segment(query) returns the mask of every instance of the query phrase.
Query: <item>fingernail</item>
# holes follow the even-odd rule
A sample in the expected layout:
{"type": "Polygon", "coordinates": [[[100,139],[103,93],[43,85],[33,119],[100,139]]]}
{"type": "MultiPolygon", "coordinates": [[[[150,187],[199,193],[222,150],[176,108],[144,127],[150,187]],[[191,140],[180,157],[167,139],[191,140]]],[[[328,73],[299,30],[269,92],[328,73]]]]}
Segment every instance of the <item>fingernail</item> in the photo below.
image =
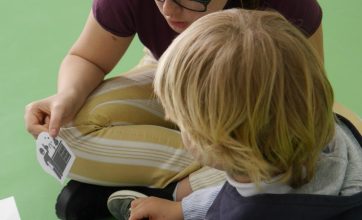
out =
{"type": "Polygon", "coordinates": [[[56,129],[52,128],[50,131],[50,135],[52,136],[56,136],[56,129]]]}

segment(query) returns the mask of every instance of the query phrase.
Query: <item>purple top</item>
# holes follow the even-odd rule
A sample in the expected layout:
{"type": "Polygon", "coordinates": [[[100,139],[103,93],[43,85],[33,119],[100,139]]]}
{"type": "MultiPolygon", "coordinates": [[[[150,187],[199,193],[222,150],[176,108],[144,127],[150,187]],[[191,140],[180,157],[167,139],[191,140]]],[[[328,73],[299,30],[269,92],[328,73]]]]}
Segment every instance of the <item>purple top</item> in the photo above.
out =
{"type": "MultiPolygon", "coordinates": [[[[131,36],[137,33],[140,40],[152,53],[158,59],[171,43],[178,34],[171,29],[157,7],[154,1],[150,0],[93,0],[93,13],[95,18],[101,26],[110,32],[118,36],[123,37],[131,36]]],[[[278,11],[301,30],[308,37],[314,33],[320,25],[322,17],[322,12],[317,0],[263,0],[261,8],[269,8],[278,11]]],[[[224,9],[236,7],[240,7],[240,0],[229,0],[224,9]]]]}

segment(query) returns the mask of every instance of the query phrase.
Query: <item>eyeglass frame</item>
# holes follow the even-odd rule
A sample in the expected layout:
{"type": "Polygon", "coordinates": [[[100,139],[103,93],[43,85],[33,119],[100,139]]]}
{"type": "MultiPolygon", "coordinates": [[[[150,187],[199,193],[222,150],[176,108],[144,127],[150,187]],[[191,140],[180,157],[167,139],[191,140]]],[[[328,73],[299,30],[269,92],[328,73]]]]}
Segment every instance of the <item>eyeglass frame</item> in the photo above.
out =
{"type": "MultiPolygon", "coordinates": [[[[204,9],[202,10],[197,10],[190,8],[186,7],[176,0],[172,0],[174,3],[181,7],[191,11],[198,12],[206,12],[207,10],[207,8],[208,4],[212,1],[210,0],[206,2],[205,0],[204,1],[200,0],[202,1],[195,0],[191,0],[189,1],[194,1],[200,3],[204,6],[204,9]]],[[[156,1],[160,2],[164,2],[167,0],[156,0],[156,1]]]]}

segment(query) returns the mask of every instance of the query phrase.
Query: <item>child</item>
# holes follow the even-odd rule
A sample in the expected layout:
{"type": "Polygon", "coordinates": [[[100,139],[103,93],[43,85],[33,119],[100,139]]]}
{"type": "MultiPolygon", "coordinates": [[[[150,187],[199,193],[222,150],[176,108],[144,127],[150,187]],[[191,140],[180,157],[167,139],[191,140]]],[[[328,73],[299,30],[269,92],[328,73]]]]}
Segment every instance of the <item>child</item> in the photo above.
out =
{"type": "MultiPolygon", "coordinates": [[[[176,39],[162,57],[155,78],[155,91],[164,107],[168,119],[178,124],[186,147],[198,161],[206,165],[226,171],[228,177],[224,186],[205,189],[195,192],[180,202],[173,202],[152,197],[136,199],[131,206],[131,220],[147,218],[154,219],[329,219],[362,219],[362,151],[357,140],[362,137],[358,134],[355,138],[346,125],[336,119],[332,111],[333,91],[324,71],[322,62],[303,35],[278,13],[273,12],[250,11],[233,9],[208,15],[198,20],[176,39]]],[[[109,199],[108,204],[130,202],[135,197],[144,197],[130,192],[116,192],[118,199],[109,199]],[[131,196],[126,199],[121,199],[127,194],[131,196]]]]}
{"type": "Polygon", "coordinates": [[[26,129],[36,138],[41,131],[47,131],[54,137],[58,135],[64,139],[76,155],[76,159],[68,176],[71,180],[61,191],[57,199],[56,207],[57,217],[61,219],[67,219],[75,216],[79,219],[104,216],[100,215],[106,206],[101,204],[114,189],[106,186],[116,186],[118,191],[123,186],[142,186],[159,189],[170,188],[170,184],[178,181],[177,196],[181,197],[193,191],[225,180],[224,173],[192,163],[193,158],[183,150],[180,134],[175,129],[175,125],[165,121],[161,105],[154,98],[152,82],[158,60],[177,35],[182,32],[197,19],[213,12],[233,8],[245,8],[259,10],[277,10],[301,30],[323,57],[322,23],[322,11],[317,0],[144,0],[93,0],[92,8],[81,34],[64,58],[59,70],[58,85],[56,94],[33,102],[27,106],[25,115],[26,129]],[[144,58],[136,67],[125,74],[104,80],[106,76],[123,57],[136,35],[147,49],[144,58]],[[87,216],[79,216],[78,213],[86,213],[87,216]],[[91,192],[86,182],[91,184],[91,192]]]}

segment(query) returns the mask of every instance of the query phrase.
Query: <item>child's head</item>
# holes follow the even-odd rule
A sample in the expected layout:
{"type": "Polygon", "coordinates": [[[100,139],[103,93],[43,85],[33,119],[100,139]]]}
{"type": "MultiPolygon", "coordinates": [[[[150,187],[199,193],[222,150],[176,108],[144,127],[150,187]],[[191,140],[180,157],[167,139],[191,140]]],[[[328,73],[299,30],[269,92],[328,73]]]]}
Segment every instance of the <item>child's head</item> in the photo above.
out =
{"type": "Polygon", "coordinates": [[[208,15],[198,20],[177,38],[161,58],[155,80],[155,91],[164,107],[168,118],[178,124],[182,132],[190,141],[190,145],[185,145],[204,163],[208,165],[219,166],[233,176],[246,176],[256,183],[278,174],[283,174],[283,181],[287,181],[293,186],[298,186],[310,180],[314,173],[315,165],[321,150],[331,139],[334,133],[334,117],[332,111],[333,91],[324,71],[323,64],[302,33],[276,12],[238,10],[234,9],[208,15]]]}

